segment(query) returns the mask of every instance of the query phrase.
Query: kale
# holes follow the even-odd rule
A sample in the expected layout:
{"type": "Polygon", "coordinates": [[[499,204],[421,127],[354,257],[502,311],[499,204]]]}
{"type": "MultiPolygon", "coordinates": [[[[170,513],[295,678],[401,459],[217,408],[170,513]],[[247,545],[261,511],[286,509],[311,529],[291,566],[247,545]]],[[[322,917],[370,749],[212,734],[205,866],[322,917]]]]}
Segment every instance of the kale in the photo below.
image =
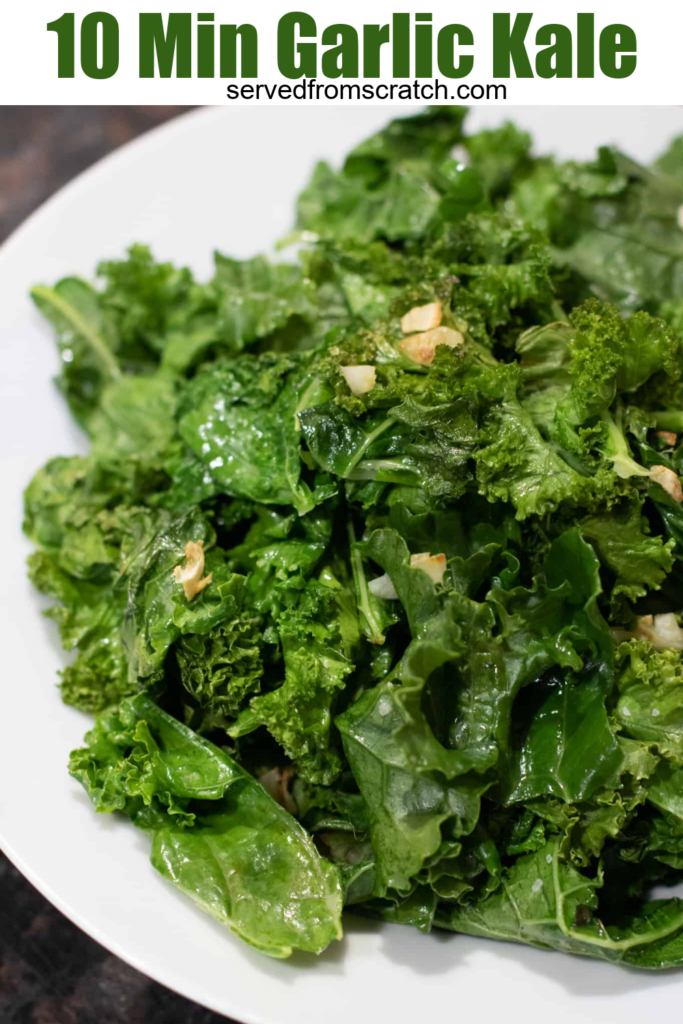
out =
{"type": "Polygon", "coordinates": [[[683,488],[683,353],[682,140],[648,169],[607,147],[585,164],[533,157],[530,138],[512,125],[468,136],[462,108],[443,107],[394,122],[352,151],[339,171],[319,163],[298,200],[294,238],[301,246],[291,263],[215,256],[215,276],[205,284],[140,246],[98,267],[98,287],[74,277],[33,289],[33,299],[55,329],[62,362],[58,385],[91,444],[88,456],[51,459],[26,489],[24,529],[35,546],[28,570],[74,659],[60,674],[62,699],[98,717],[69,766],[100,812],[121,811],[148,835],[154,868],[249,943],[271,956],[322,949],[341,934],[342,905],[382,920],[515,941],[649,969],[683,965],[683,902],[649,897],[652,886],[683,881],[683,488]]]}

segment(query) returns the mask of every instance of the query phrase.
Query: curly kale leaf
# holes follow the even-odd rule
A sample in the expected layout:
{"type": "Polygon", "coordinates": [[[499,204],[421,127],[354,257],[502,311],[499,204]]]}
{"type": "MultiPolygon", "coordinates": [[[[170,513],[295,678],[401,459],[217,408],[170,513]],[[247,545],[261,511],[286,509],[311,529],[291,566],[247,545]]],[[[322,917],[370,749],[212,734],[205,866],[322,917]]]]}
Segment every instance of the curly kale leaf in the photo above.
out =
{"type": "Polygon", "coordinates": [[[317,497],[301,478],[300,439],[297,415],[301,392],[305,392],[305,365],[288,357],[269,354],[256,358],[246,356],[234,362],[222,361],[210,364],[191,382],[183,402],[184,413],[179,422],[180,435],[204,466],[206,472],[224,493],[269,504],[291,504],[302,514],[312,508],[320,498],[330,496],[329,487],[317,497]]]}
{"type": "Polygon", "coordinates": [[[142,694],[123,703],[115,716],[100,719],[86,738],[87,746],[71,753],[70,773],[80,781],[100,811],[124,810],[152,839],[152,864],[166,878],[251,945],[273,957],[288,957],[295,948],[320,953],[330,942],[341,937],[341,887],[337,870],[319,855],[310,837],[289,813],[279,806],[259,783],[243,770],[230,756],[171,717],[142,694]]]}
{"type": "Polygon", "coordinates": [[[343,619],[345,608],[344,591],[338,581],[331,578],[323,582],[309,581],[296,604],[282,611],[277,617],[276,627],[283,654],[285,677],[281,685],[269,692],[253,698],[231,733],[239,736],[263,725],[295,763],[300,774],[312,782],[330,785],[340,773],[342,766],[337,735],[333,724],[334,710],[354,668],[352,644],[343,619]]]}
{"type": "Polygon", "coordinates": [[[661,536],[652,534],[639,502],[614,508],[608,513],[587,517],[579,521],[581,533],[594,547],[602,563],[613,577],[611,592],[612,611],[615,618],[624,617],[625,611],[624,601],[633,603],[646,595],[648,591],[660,589],[674,565],[673,549],[676,542],[672,539],[665,542],[661,536]]]}
{"type": "Polygon", "coordinates": [[[623,320],[615,307],[590,300],[570,314],[570,321],[575,333],[569,342],[571,360],[567,368],[572,379],[570,391],[558,404],[555,416],[555,428],[559,439],[566,447],[579,453],[586,450],[578,429],[606,414],[619,392],[633,392],[661,371],[674,378],[680,377],[680,343],[676,335],[664,322],[645,313],[637,313],[628,320],[623,320]]]}
{"type": "Polygon", "coordinates": [[[175,649],[183,685],[202,707],[235,718],[249,698],[259,691],[264,670],[261,653],[260,631],[256,620],[247,614],[243,613],[217,624],[206,634],[191,634],[181,637],[175,649]]]}
{"type": "Polygon", "coordinates": [[[655,901],[642,905],[637,913],[612,924],[605,924],[599,914],[599,895],[603,879],[586,877],[562,859],[559,841],[553,840],[538,851],[519,858],[511,868],[505,871],[503,889],[488,898],[467,906],[445,907],[436,914],[436,925],[453,931],[520,942],[538,947],[585,955],[642,968],[678,966],[683,962],[683,903],[677,899],[655,901]]]}
{"type": "Polygon", "coordinates": [[[661,755],[676,764],[683,764],[683,668],[680,651],[671,650],[656,651],[651,643],[643,641],[631,641],[619,647],[618,654],[621,670],[618,683],[620,696],[615,711],[615,718],[626,735],[655,746],[661,755]]]}
{"type": "Polygon", "coordinates": [[[442,107],[415,117],[393,121],[387,128],[362,143],[349,154],[342,170],[336,173],[327,163],[318,163],[309,183],[300,195],[297,204],[297,224],[300,229],[322,236],[368,244],[377,238],[393,242],[418,238],[423,235],[439,210],[441,195],[434,180],[433,167],[447,157],[451,149],[462,137],[463,109],[455,107],[442,107]]]}

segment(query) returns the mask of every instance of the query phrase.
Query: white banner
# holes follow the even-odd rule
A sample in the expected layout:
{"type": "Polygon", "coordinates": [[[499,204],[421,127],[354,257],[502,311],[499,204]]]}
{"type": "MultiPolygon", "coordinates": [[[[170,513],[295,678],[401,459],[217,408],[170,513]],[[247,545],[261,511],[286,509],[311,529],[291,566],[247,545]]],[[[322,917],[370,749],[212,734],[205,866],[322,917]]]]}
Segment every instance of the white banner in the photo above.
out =
{"type": "Polygon", "coordinates": [[[93,0],[36,0],[5,5],[0,24],[0,104],[84,104],[371,103],[616,104],[683,104],[683,78],[680,68],[683,9],[669,0],[598,0],[578,4],[561,0],[532,3],[480,0],[476,4],[458,5],[440,0],[408,6],[383,0],[300,0],[300,6],[275,0],[256,3],[171,0],[142,4],[129,0],[109,0],[103,13],[93,0]]]}

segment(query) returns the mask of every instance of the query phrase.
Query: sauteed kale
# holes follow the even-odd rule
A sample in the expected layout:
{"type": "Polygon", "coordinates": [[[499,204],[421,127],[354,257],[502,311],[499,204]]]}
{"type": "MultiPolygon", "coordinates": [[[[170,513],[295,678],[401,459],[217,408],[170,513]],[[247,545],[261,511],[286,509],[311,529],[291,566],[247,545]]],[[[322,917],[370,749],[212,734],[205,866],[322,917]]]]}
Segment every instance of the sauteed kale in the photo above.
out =
{"type": "Polygon", "coordinates": [[[683,551],[683,356],[683,138],[649,168],[606,146],[587,164],[534,156],[528,135],[512,126],[467,135],[461,108],[438,108],[393,123],[352,151],[339,172],[321,162],[297,202],[298,256],[289,262],[216,256],[215,276],[206,284],[135,245],[124,260],[101,263],[94,286],[74,277],[32,292],[54,329],[62,358],[58,386],[91,442],[88,456],[53,458],[25,491],[25,530],[37,547],[28,564],[34,584],[56,601],[49,613],[75,657],[60,674],[63,701],[97,717],[83,748],[72,753],[69,769],[101,812],[121,811],[150,836],[154,867],[247,941],[274,957],[322,949],[341,934],[343,907],[390,921],[532,944],[652,969],[683,964],[683,903],[661,888],[683,881],[683,551]]]}

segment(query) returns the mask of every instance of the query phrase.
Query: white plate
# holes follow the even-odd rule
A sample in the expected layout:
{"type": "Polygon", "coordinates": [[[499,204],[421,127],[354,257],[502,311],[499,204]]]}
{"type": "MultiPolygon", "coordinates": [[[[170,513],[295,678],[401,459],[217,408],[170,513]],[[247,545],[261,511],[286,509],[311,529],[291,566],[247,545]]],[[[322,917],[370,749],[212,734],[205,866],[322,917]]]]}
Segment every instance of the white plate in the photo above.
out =
{"type": "MultiPolygon", "coordinates": [[[[291,225],[292,202],[317,156],[338,161],[349,147],[398,111],[376,107],[210,109],[186,116],[121,150],[75,181],[33,215],[0,251],[0,432],[2,459],[0,628],[3,632],[0,713],[0,828],[2,848],[43,894],[94,938],[135,967],[186,996],[247,1024],[373,1024],[378,1019],[407,1024],[423,1018],[565,1024],[577,1020],[599,1024],[639,1024],[644,1018],[679,1019],[683,974],[648,975],[563,955],[437,933],[427,938],[409,929],[347,921],[346,938],[317,960],[300,956],[288,962],[271,961],[250,950],[174,890],[149,866],[147,838],[123,821],[93,814],[83,790],[65,773],[66,758],[88,727],[88,719],[60,703],[54,677],[63,660],[53,624],[39,617],[41,603],[26,581],[24,561],[29,545],[20,536],[21,492],[34,470],[50,456],[83,450],[83,443],[50,379],[58,366],[51,336],[26,297],[30,286],[76,272],[89,276],[99,258],[117,256],[133,241],[151,242],[157,256],[190,264],[201,275],[208,275],[213,246],[243,258],[267,247],[291,225]]],[[[640,159],[649,159],[675,134],[683,131],[683,111],[670,108],[536,108],[503,109],[535,132],[541,148],[558,150],[563,156],[588,157],[596,144],[614,140],[640,159]]],[[[474,125],[501,121],[501,107],[475,110],[474,125]]]]}

